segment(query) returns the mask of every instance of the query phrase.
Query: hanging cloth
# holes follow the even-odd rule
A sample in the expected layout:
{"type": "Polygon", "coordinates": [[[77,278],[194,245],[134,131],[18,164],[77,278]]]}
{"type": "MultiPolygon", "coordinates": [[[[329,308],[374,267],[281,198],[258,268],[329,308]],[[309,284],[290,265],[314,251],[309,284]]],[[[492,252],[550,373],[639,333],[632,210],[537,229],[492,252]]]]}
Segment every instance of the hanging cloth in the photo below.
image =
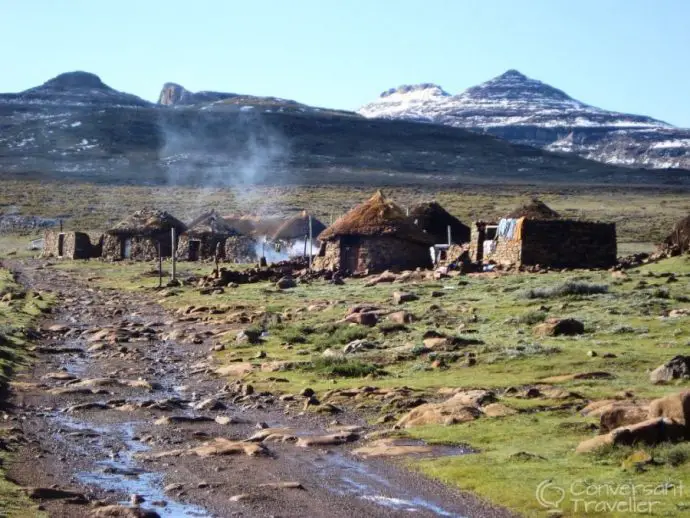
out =
{"type": "Polygon", "coordinates": [[[522,241],[523,224],[524,226],[525,217],[522,217],[517,220],[516,225],[514,239],[518,241],[522,241]]]}

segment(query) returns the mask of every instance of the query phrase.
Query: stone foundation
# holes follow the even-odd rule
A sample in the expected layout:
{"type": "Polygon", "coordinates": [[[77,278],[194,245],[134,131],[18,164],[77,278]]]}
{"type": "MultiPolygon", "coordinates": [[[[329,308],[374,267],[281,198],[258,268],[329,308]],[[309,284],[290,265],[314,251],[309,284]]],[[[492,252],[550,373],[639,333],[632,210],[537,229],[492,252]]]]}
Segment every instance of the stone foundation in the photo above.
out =
{"type": "Polygon", "coordinates": [[[69,258],[70,259],[87,259],[100,256],[99,243],[92,245],[89,235],[83,232],[62,232],[51,230],[47,230],[44,235],[44,247],[41,253],[41,257],[69,258]],[[62,236],[62,253],[60,253],[60,236],[62,236]]]}
{"type": "Polygon", "coordinates": [[[315,269],[344,270],[351,270],[347,263],[355,268],[355,272],[364,272],[375,273],[387,270],[413,270],[419,267],[424,268],[431,268],[431,262],[430,250],[428,246],[385,236],[351,236],[344,242],[342,237],[321,244],[321,249],[314,263],[315,269]],[[357,251],[349,262],[343,255],[345,246],[357,251]]]}
{"type": "Polygon", "coordinates": [[[190,241],[199,241],[200,245],[199,249],[198,260],[213,260],[215,256],[216,244],[221,243],[219,260],[225,259],[226,236],[216,235],[200,235],[196,236],[192,235],[182,234],[179,239],[177,250],[177,258],[180,260],[190,260],[189,245],[190,241]]]}
{"type": "Polygon", "coordinates": [[[482,254],[484,233],[481,225],[473,225],[470,247],[470,256],[473,261],[487,263],[491,262],[505,266],[536,265],[560,268],[607,268],[616,264],[617,259],[616,224],[567,220],[528,220],[523,221],[521,240],[517,240],[498,237],[494,251],[488,254],[482,254]]]}
{"type": "Polygon", "coordinates": [[[224,257],[225,261],[244,264],[255,263],[259,260],[256,251],[256,247],[257,241],[249,236],[240,235],[226,238],[224,246],[224,257]]]}
{"type": "Polygon", "coordinates": [[[161,247],[161,254],[163,258],[170,257],[172,248],[170,235],[167,232],[158,236],[135,236],[106,234],[103,239],[102,253],[102,257],[111,260],[118,260],[125,259],[123,255],[123,244],[126,239],[129,239],[131,243],[131,251],[129,259],[137,261],[150,261],[158,259],[158,244],[160,241],[161,247]]]}

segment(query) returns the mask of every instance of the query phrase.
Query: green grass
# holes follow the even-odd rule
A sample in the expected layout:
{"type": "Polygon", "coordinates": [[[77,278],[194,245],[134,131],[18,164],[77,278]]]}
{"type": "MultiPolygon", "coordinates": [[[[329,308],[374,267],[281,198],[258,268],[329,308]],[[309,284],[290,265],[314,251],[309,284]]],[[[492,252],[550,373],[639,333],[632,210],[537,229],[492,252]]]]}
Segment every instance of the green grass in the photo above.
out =
{"type": "MultiPolygon", "coordinates": [[[[690,292],[690,260],[676,257],[630,271],[626,280],[604,271],[551,272],[539,275],[469,276],[403,285],[364,286],[365,280],[347,279],[344,286],[334,286],[320,280],[281,292],[268,283],[246,284],[217,295],[201,295],[193,285],[174,289],[173,296],[163,297],[151,289],[157,281],[145,274],[152,265],[69,261],[52,266],[120,290],[142,290],[171,310],[189,305],[225,308],[229,314],[238,309],[257,317],[252,324],[226,324],[224,313],[207,315],[222,329],[229,329],[226,350],[216,353],[216,362],[252,361],[258,365],[270,361],[298,362],[295,368],[277,373],[257,370],[246,377],[257,389],[294,394],[309,386],[320,396],[329,389],[368,386],[388,388],[405,386],[422,390],[431,399],[440,388],[489,388],[501,393],[510,386],[522,390],[549,376],[595,371],[610,372],[612,380],[569,380],[555,385],[578,395],[582,399],[500,397],[501,402],[519,411],[518,415],[502,418],[482,418],[467,424],[409,430],[413,437],[446,444],[467,444],[478,452],[471,455],[420,461],[414,464],[424,472],[527,515],[543,516],[534,495],[538,483],[547,478],[562,486],[578,479],[617,483],[630,480],[645,484],[679,479],[690,488],[686,446],[660,446],[649,451],[658,462],[639,472],[621,467],[630,450],[615,450],[596,455],[575,455],[576,444],[592,435],[591,422],[579,415],[573,403],[618,396],[630,390],[639,398],[656,398],[679,390],[681,386],[660,386],[649,384],[649,371],[677,354],[686,354],[690,345],[690,317],[660,318],[671,309],[690,307],[683,295],[690,292]],[[386,319],[371,328],[341,323],[351,306],[366,303],[393,310],[392,292],[402,289],[413,291],[421,298],[401,306],[416,318],[403,331],[389,332],[386,319]],[[585,325],[585,334],[573,337],[536,337],[533,326],[550,317],[580,319],[585,325]],[[421,346],[425,332],[431,330],[476,341],[449,353],[428,353],[421,346]],[[325,349],[341,350],[343,345],[360,337],[377,342],[381,347],[336,360],[321,358],[325,349]],[[267,331],[262,344],[234,344],[234,332],[252,325],[267,331]],[[524,298],[523,292],[549,293],[549,298],[524,298]],[[434,358],[445,358],[446,367],[440,370],[432,365],[434,358]],[[467,367],[464,354],[473,353],[477,365],[467,367]],[[445,296],[433,297],[432,292],[441,290],[445,296]],[[266,358],[253,360],[261,350],[266,358]],[[677,282],[666,282],[672,272],[677,282]]],[[[368,419],[390,411],[400,416],[405,412],[383,403],[366,402],[368,419]]],[[[668,499],[655,515],[674,516],[688,496],[668,499]]],[[[181,263],[178,270],[184,275],[211,271],[211,266],[181,263]]]]}
{"type": "MultiPolygon", "coordinates": [[[[566,516],[587,516],[582,500],[614,504],[627,498],[610,494],[580,495],[585,485],[616,488],[628,484],[653,487],[668,482],[675,483],[677,491],[651,498],[642,496],[639,501],[654,500],[652,516],[680,516],[690,508],[690,472],[687,461],[690,450],[690,444],[666,445],[643,450],[654,458],[654,463],[639,469],[624,467],[624,462],[635,450],[631,448],[622,448],[597,455],[581,455],[573,453],[573,444],[593,434],[582,429],[585,420],[566,412],[543,412],[536,414],[522,414],[501,418],[483,419],[453,427],[426,427],[413,429],[410,436],[433,443],[449,444],[466,443],[481,453],[416,462],[416,467],[425,473],[464,490],[470,491],[495,504],[518,510],[525,516],[546,516],[546,509],[537,502],[536,493],[540,483],[550,480],[554,486],[565,489],[566,497],[560,507],[566,516]]],[[[630,516],[634,515],[620,507],[621,512],[597,513],[597,516],[630,516]]],[[[558,496],[553,492],[544,492],[547,498],[558,496]]]]}
{"type": "MultiPolygon", "coordinates": [[[[27,329],[32,326],[37,317],[48,310],[52,302],[52,297],[48,295],[25,290],[14,282],[11,273],[5,269],[0,269],[0,298],[10,298],[0,302],[0,397],[4,397],[12,374],[23,365],[30,361],[26,349],[28,342],[26,336],[27,329]]],[[[0,452],[0,508],[4,516],[17,517],[43,516],[37,510],[35,505],[25,495],[19,488],[5,479],[2,467],[8,459],[11,454],[4,452],[0,452]]],[[[0,428],[0,437],[5,432],[0,428]]]]}

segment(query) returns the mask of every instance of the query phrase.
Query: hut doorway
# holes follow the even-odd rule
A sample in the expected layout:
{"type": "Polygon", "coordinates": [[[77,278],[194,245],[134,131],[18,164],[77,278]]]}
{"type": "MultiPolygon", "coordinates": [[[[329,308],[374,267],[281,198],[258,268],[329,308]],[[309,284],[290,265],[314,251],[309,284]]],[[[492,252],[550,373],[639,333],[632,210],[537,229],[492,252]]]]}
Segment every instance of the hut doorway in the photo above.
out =
{"type": "Polygon", "coordinates": [[[199,259],[201,243],[199,240],[190,240],[189,243],[189,248],[188,261],[198,261],[199,259]]]}
{"type": "Polygon", "coordinates": [[[360,241],[358,237],[354,236],[342,236],[340,244],[340,270],[352,273],[358,272],[359,263],[360,241]]]}
{"type": "Polygon", "coordinates": [[[123,259],[130,259],[132,254],[132,242],[130,238],[126,238],[121,241],[121,255],[123,259]]]}
{"type": "Polygon", "coordinates": [[[64,245],[65,235],[62,233],[58,235],[58,257],[63,257],[64,253],[64,245]]]}

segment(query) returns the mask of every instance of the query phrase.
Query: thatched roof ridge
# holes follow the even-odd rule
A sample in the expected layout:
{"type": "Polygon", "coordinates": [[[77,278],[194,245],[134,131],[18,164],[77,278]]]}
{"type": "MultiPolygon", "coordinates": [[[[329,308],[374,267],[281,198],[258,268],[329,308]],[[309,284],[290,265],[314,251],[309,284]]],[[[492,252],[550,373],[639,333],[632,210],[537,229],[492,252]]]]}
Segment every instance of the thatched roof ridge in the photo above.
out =
{"type": "Polygon", "coordinates": [[[337,220],[317,237],[321,241],[328,241],[340,236],[354,235],[365,236],[387,236],[427,245],[433,244],[434,239],[411,223],[402,208],[384,196],[380,189],[367,201],[355,207],[337,220]]]}
{"type": "Polygon", "coordinates": [[[244,235],[261,236],[272,236],[284,222],[285,218],[275,216],[263,217],[252,215],[239,215],[235,214],[222,217],[229,225],[239,233],[244,235]]]}
{"type": "Polygon", "coordinates": [[[239,234],[236,230],[214,210],[212,210],[201,215],[187,225],[187,229],[186,233],[192,235],[214,235],[229,236],[239,234]]]}
{"type": "MultiPolygon", "coordinates": [[[[302,211],[301,213],[285,221],[271,237],[275,240],[287,240],[302,239],[309,235],[309,215],[306,211],[302,211]]],[[[315,238],[326,229],[326,226],[316,218],[311,216],[312,226],[312,236],[315,238]]]]}
{"type": "Polygon", "coordinates": [[[520,218],[524,217],[528,219],[546,220],[555,219],[561,219],[560,214],[555,211],[539,199],[534,198],[528,203],[517,208],[504,217],[509,218],[520,218]]]}
{"type": "Polygon", "coordinates": [[[469,241],[471,232],[469,227],[461,222],[459,219],[451,214],[436,201],[431,201],[418,204],[411,209],[409,218],[412,223],[416,223],[416,225],[434,238],[437,243],[445,243],[447,240],[447,229],[450,225],[453,242],[462,243],[469,241]]]}
{"type": "Polygon", "coordinates": [[[180,233],[186,231],[186,226],[179,220],[167,212],[158,209],[148,208],[144,208],[135,212],[123,220],[107,231],[108,234],[116,235],[120,234],[124,235],[129,234],[147,236],[158,234],[165,231],[170,231],[173,227],[180,233]]]}

